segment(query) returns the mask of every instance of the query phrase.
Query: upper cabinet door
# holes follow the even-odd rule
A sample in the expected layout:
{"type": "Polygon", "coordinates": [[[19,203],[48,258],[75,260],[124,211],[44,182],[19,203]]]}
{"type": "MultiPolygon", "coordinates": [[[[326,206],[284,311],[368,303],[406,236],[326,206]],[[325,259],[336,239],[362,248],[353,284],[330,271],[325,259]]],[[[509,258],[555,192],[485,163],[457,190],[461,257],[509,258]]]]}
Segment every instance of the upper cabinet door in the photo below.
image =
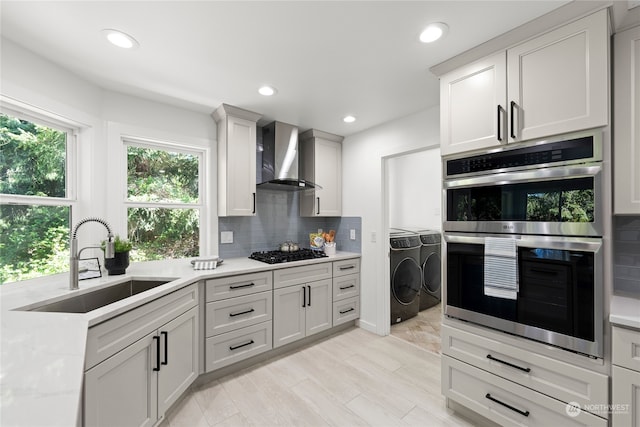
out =
{"type": "Polygon", "coordinates": [[[300,177],[321,187],[300,192],[300,215],[304,217],[325,216],[342,216],[342,143],[343,137],[316,130],[310,129],[300,135],[299,141],[300,159],[300,177]]]}
{"type": "Polygon", "coordinates": [[[604,9],[577,21],[573,22],[507,50],[507,66],[509,130],[509,142],[521,141],[608,125],[608,80],[609,58],[608,54],[609,36],[607,11],[604,9]]]}
{"type": "Polygon", "coordinates": [[[323,190],[318,190],[316,194],[320,201],[320,205],[318,206],[319,216],[340,216],[342,212],[341,205],[342,198],[341,159],[342,144],[339,142],[331,141],[318,138],[316,141],[316,183],[322,186],[323,190]]]}
{"type": "Polygon", "coordinates": [[[256,123],[248,120],[232,117],[228,117],[227,166],[227,184],[226,193],[227,203],[226,216],[251,216],[256,214],[255,198],[256,186],[256,123]]]}
{"type": "Polygon", "coordinates": [[[218,216],[252,216],[256,214],[256,122],[261,116],[255,113],[225,104],[223,104],[212,114],[218,126],[218,216]]]}
{"type": "Polygon", "coordinates": [[[614,210],[614,214],[640,214],[640,150],[640,25],[614,35],[614,112],[614,210]]]}
{"type": "Polygon", "coordinates": [[[505,132],[506,126],[506,55],[504,51],[489,57],[460,68],[442,76],[440,83],[441,116],[440,120],[441,134],[441,154],[444,155],[484,148],[506,143],[507,139],[505,132]]]}

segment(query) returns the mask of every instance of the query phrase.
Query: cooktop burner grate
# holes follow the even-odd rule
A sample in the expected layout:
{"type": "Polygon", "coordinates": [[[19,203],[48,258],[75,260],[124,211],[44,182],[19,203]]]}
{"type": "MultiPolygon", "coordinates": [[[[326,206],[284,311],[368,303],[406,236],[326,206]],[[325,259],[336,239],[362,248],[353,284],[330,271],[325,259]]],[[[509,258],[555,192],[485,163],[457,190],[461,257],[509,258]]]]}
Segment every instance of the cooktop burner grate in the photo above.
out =
{"type": "Polygon", "coordinates": [[[320,251],[303,248],[293,252],[277,251],[268,251],[254,252],[248,257],[252,259],[270,264],[283,263],[288,262],[328,257],[324,252],[320,251]]]}

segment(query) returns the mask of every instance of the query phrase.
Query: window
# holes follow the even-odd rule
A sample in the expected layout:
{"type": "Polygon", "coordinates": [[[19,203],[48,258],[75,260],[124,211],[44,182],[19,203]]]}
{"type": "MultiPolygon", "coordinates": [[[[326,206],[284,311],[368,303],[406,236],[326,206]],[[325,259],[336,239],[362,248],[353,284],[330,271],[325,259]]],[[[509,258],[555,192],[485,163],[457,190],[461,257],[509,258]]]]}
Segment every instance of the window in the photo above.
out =
{"type": "Polygon", "coordinates": [[[169,258],[180,258],[198,256],[200,243],[200,219],[203,213],[201,174],[203,154],[199,151],[137,141],[125,141],[127,160],[127,212],[128,234],[133,244],[131,255],[132,261],[139,261],[169,258]]]}
{"type": "Polygon", "coordinates": [[[69,165],[73,151],[74,131],[66,125],[49,118],[29,115],[3,108],[0,116],[0,284],[68,271],[68,246],[71,208],[74,203],[70,195],[71,169],[69,165]]]}

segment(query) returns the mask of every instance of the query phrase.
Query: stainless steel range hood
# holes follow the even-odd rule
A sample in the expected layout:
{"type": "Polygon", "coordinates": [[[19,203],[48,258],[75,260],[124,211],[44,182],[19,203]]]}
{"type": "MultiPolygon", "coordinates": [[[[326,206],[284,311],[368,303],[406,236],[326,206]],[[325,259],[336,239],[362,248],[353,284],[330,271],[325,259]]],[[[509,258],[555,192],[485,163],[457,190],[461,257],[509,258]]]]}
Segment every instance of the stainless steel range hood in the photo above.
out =
{"type": "Polygon", "coordinates": [[[313,183],[299,178],[298,141],[298,128],[292,125],[276,121],[267,125],[262,128],[262,177],[261,182],[257,184],[257,189],[263,189],[293,191],[305,190],[320,187],[313,183]]]}

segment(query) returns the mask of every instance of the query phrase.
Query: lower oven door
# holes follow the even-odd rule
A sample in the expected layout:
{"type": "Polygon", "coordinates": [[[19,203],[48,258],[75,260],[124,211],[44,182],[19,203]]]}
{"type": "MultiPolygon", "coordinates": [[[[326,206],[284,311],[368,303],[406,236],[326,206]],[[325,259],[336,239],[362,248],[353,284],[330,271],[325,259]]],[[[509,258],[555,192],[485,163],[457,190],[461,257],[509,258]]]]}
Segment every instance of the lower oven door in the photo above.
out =
{"type": "Polygon", "coordinates": [[[443,298],[445,315],[528,338],[599,358],[603,357],[603,271],[602,238],[514,235],[476,234],[444,232],[445,263],[444,274],[446,286],[443,298]],[[515,299],[488,296],[485,287],[485,240],[488,236],[516,239],[517,275],[518,281],[515,299]]]}

